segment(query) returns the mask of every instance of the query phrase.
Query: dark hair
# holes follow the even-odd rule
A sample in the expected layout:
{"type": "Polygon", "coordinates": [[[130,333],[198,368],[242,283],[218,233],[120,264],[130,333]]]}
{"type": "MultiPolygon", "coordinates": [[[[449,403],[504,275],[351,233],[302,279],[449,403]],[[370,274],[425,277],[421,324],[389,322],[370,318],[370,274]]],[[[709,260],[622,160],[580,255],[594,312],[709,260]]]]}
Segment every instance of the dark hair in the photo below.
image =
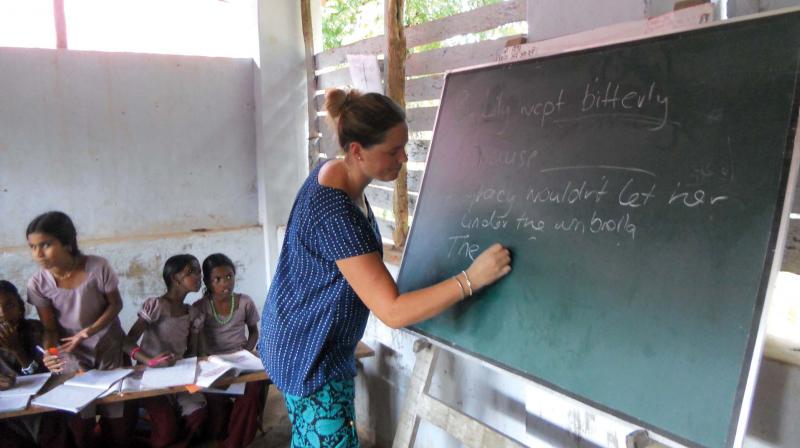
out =
{"type": "Polygon", "coordinates": [[[4,293],[9,294],[15,298],[20,308],[24,317],[25,311],[25,304],[19,293],[17,288],[10,282],[6,280],[0,280],[0,293],[4,293]]]}
{"type": "Polygon", "coordinates": [[[81,252],[78,246],[77,239],[77,231],[72,221],[68,215],[59,211],[51,211],[42,214],[33,219],[29,224],[26,231],[26,238],[33,233],[41,233],[50,235],[54,237],[63,245],[68,247],[69,251],[72,256],[80,256],[81,252]]]}
{"type": "Polygon", "coordinates": [[[180,254],[169,257],[165,263],[163,269],[162,274],[164,282],[168,291],[172,284],[172,276],[182,271],[187,266],[194,262],[200,263],[197,258],[190,254],[180,254]]]}
{"type": "Polygon", "coordinates": [[[33,348],[33,344],[37,344],[41,341],[30,341],[34,334],[34,332],[29,329],[30,322],[24,318],[26,310],[25,304],[16,287],[11,282],[4,280],[0,280],[0,293],[4,293],[12,295],[15,298],[20,309],[20,319],[16,329],[17,333],[20,338],[21,345],[31,359],[37,358],[40,356],[34,350],[30,350],[33,348]]]}
{"type": "Polygon", "coordinates": [[[211,280],[211,272],[214,268],[227,266],[231,268],[235,275],[236,269],[230,258],[223,254],[219,253],[214,253],[205,258],[202,264],[203,282],[205,286],[206,290],[210,290],[211,280]]]}
{"type": "Polygon", "coordinates": [[[346,152],[350,143],[357,142],[367,149],[373,145],[381,143],[385,140],[387,131],[397,125],[405,122],[406,115],[403,109],[389,97],[378,93],[370,93],[362,94],[356,90],[345,91],[340,89],[333,89],[326,92],[325,108],[328,114],[328,118],[336,132],[340,147],[346,152]]]}

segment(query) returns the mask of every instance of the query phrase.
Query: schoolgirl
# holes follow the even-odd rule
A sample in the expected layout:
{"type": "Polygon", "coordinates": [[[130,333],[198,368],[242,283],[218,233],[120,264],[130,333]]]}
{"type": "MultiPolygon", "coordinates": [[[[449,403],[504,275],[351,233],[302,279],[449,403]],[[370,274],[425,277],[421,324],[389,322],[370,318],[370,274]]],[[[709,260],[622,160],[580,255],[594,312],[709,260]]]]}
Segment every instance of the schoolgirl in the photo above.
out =
{"type": "MultiPolygon", "coordinates": [[[[51,371],[69,373],[79,369],[112,369],[124,366],[122,344],[125,335],[118,316],[122,308],[122,301],[118,288],[118,278],[108,262],[102,257],[83,254],[78,246],[76,229],[71,219],[64,212],[52,211],[36,217],[27,227],[26,234],[32,257],[41,267],[28,281],[27,296],[29,303],[35,306],[44,329],[43,342],[45,348],[57,347],[59,355],[45,355],[43,361],[51,371]]],[[[69,425],[79,446],[89,446],[94,431],[96,411],[102,416],[100,420],[104,443],[124,447],[130,443],[131,420],[124,418],[124,403],[117,403],[103,406],[89,406],[79,414],[81,418],[70,420],[69,425]]]]}
{"type": "MultiPolygon", "coordinates": [[[[39,321],[25,319],[25,305],[15,286],[6,280],[0,280],[0,391],[13,388],[17,377],[46,372],[41,356],[36,347],[42,343],[43,327],[39,321]]],[[[52,448],[69,447],[72,439],[66,428],[66,414],[61,412],[52,412],[43,414],[28,416],[0,421],[0,438],[3,442],[3,446],[11,448],[37,446],[52,448]]]]}
{"type": "MultiPolygon", "coordinates": [[[[183,302],[189,293],[199,291],[201,270],[198,260],[188,253],[170,257],[165,263],[162,274],[167,290],[163,295],[146,299],[138,314],[138,318],[128,333],[125,343],[125,350],[135,360],[150,367],[159,367],[174,364],[175,360],[198,355],[199,339],[205,318],[205,314],[183,302]]],[[[198,432],[207,415],[205,398],[202,394],[181,393],[173,396],[162,396],[145,399],[140,402],[149,415],[151,423],[150,447],[178,446],[187,446],[198,432]]]]}
{"type": "MultiPolygon", "coordinates": [[[[208,256],[203,262],[203,279],[206,290],[203,297],[192,305],[205,314],[204,337],[204,352],[209,355],[229,353],[245,349],[250,351],[254,350],[258,337],[258,328],[259,314],[254,302],[248,295],[235,293],[235,281],[236,269],[233,263],[227,256],[218,253],[208,256]]],[[[265,381],[247,382],[244,394],[235,398],[232,403],[230,396],[215,394],[206,394],[209,410],[209,427],[212,438],[220,441],[221,446],[230,448],[246,446],[254,439],[260,415],[265,403],[269,382],[265,381]]]]}

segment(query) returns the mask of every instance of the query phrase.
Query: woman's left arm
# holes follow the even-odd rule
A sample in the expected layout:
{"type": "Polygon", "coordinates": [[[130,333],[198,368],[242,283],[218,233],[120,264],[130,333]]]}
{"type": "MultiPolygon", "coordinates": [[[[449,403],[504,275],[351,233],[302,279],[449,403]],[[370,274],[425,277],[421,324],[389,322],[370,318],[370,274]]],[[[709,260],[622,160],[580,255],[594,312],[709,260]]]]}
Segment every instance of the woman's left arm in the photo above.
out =
{"type": "Polygon", "coordinates": [[[258,329],[258,325],[253,325],[247,324],[248,334],[248,338],[246,344],[244,348],[249,351],[253,351],[255,347],[258,340],[259,331],[258,329]]]}
{"type": "Polygon", "coordinates": [[[90,337],[97,333],[109,325],[118,315],[122,309],[122,300],[118,289],[115,289],[105,295],[108,303],[106,308],[99,318],[92,324],[88,327],[84,328],[73,336],[61,339],[62,343],[59,349],[66,352],[70,352],[76,348],[81,342],[81,341],[90,337]]]}

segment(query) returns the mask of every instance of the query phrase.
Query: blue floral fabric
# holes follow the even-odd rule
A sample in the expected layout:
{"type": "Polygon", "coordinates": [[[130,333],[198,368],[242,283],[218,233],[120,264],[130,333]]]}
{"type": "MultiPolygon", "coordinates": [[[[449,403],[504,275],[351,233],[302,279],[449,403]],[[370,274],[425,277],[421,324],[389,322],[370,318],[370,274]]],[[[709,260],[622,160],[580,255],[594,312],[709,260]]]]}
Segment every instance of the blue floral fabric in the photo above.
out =
{"type": "Polygon", "coordinates": [[[284,394],[285,401],[292,427],[292,448],[305,448],[309,447],[318,448],[359,448],[355,420],[354,395],[354,380],[350,378],[345,380],[331,380],[316,392],[306,397],[284,394]]]}

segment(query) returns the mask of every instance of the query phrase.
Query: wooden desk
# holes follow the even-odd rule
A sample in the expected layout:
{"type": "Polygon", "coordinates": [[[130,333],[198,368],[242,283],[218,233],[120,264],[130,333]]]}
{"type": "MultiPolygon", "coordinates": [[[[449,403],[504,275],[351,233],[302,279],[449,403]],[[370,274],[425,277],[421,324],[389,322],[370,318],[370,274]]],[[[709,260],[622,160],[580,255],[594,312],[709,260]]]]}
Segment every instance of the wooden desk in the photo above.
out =
{"type": "MultiPolygon", "coordinates": [[[[179,393],[187,391],[186,386],[174,386],[174,387],[151,389],[140,391],[109,395],[93,402],[100,405],[172,394],[179,393]]],[[[214,387],[223,387],[233,384],[265,380],[270,379],[265,371],[259,371],[245,374],[237,377],[229,377],[220,379],[213,384],[214,387]]],[[[26,409],[19,411],[0,413],[0,420],[22,416],[57,411],[57,409],[48,408],[34,405],[29,405],[26,409]]],[[[374,350],[359,340],[355,352],[355,359],[360,359],[374,356],[374,350]]],[[[52,376],[48,383],[44,386],[43,390],[50,390],[66,380],[57,376],[52,376]]]]}

